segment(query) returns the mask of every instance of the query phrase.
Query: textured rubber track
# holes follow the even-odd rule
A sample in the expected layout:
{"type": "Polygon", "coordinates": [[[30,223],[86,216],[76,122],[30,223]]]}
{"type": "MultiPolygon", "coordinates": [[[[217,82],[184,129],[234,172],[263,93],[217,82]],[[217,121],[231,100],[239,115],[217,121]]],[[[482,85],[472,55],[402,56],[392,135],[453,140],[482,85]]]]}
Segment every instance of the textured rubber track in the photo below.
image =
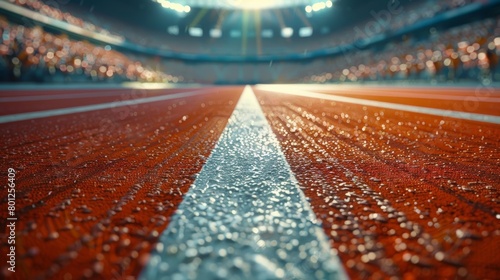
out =
{"type": "MultiPolygon", "coordinates": [[[[0,169],[4,175],[8,167],[17,169],[16,182],[17,245],[16,274],[8,274],[7,267],[2,263],[2,276],[9,275],[17,279],[124,279],[128,276],[137,276],[147,260],[150,252],[160,233],[169,223],[170,218],[212,150],[226,124],[243,89],[243,87],[207,89],[206,94],[185,98],[122,107],[117,111],[111,109],[2,124],[0,139],[2,150],[0,169]]],[[[7,209],[6,189],[2,189],[0,208],[7,209]]],[[[5,228],[7,212],[1,211],[0,227],[5,228]]],[[[3,257],[7,254],[7,244],[2,242],[0,253],[3,257]]],[[[135,98],[124,90],[120,96],[127,98],[135,98]]],[[[6,232],[2,231],[1,239],[6,240],[6,232]]],[[[69,103],[57,102],[61,106],[67,107],[69,103]]]]}
{"type": "Polygon", "coordinates": [[[411,88],[394,87],[389,90],[383,87],[350,86],[348,87],[340,87],[333,90],[331,89],[327,90],[319,88],[319,92],[364,99],[402,104],[457,111],[471,113],[477,113],[491,115],[500,116],[500,89],[487,86],[479,86],[472,88],[456,88],[452,89],[446,88],[411,88]]]}
{"type": "MultiPolygon", "coordinates": [[[[498,277],[500,264],[500,208],[498,197],[500,178],[500,125],[490,124],[317,99],[266,92],[256,89],[256,94],[290,165],[318,217],[322,220],[325,233],[331,237],[332,247],[337,250],[350,277],[354,279],[387,279],[391,277],[409,279],[494,279],[498,277]]],[[[463,100],[436,102],[419,98],[428,107],[455,110],[463,100]]],[[[408,99],[392,96],[391,102],[406,103],[408,99]]],[[[391,88],[385,88],[386,93],[394,93],[391,88]]],[[[365,97],[361,89],[357,95],[365,97]]],[[[396,92],[404,97],[405,92],[396,92]]]]}
{"type": "Polygon", "coordinates": [[[220,279],[243,280],[272,280],[283,279],[306,280],[345,280],[347,277],[337,256],[333,254],[329,242],[291,172],[277,141],[250,87],[247,85],[219,141],[173,217],[169,226],[162,234],[149,262],[139,279],[190,279],[211,280],[220,279]]]}
{"type": "Polygon", "coordinates": [[[33,91],[17,90],[6,90],[0,94],[0,105],[2,109],[0,115],[6,115],[40,111],[80,106],[110,102],[119,102],[137,99],[190,91],[194,89],[187,88],[179,89],[159,89],[153,90],[124,88],[106,89],[78,89],[64,90],[58,89],[33,91]]]}

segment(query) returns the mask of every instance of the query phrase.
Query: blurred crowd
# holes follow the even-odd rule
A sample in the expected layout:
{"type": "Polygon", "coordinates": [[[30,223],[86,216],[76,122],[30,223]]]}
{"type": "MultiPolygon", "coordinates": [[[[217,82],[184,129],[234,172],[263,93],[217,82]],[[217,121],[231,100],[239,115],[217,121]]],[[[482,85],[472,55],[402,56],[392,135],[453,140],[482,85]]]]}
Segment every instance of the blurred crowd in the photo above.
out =
{"type": "Polygon", "coordinates": [[[370,16],[365,21],[356,23],[349,27],[334,33],[323,40],[317,40],[316,45],[312,48],[327,48],[354,43],[357,41],[367,39],[377,35],[382,35],[399,30],[412,25],[420,21],[432,18],[442,13],[466,6],[475,2],[484,3],[490,0],[421,0],[408,3],[391,6],[391,9],[387,8],[379,11],[371,11],[370,16]]]}
{"type": "Polygon", "coordinates": [[[43,1],[35,0],[8,0],[10,2],[37,12],[48,17],[65,22],[69,24],[77,26],[93,32],[99,33],[105,35],[111,36],[122,37],[118,31],[113,33],[99,24],[94,24],[95,18],[90,19],[86,19],[85,12],[78,15],[74,15],[75,11],[70,12],[60,9],[67,5],[59,5],[59,2],[52,1],[48,2],[50,5],[45,4],[43,1]]]}
{"type": "Polygon", "coordinates": [[[315,74],[305,77],[301,82],[309,82],[320,83],[338,81],[344,82],[392,80],[474,81],[482,81],[486,80],[495,81],[500,80],[498,65],[500,51],[500,17],[493,19],[487,19],[442,31],[431,29],[432,36],[424,39],[410,38],[403,42],[394,42],[387,45],[381,50],[372,49],[359,51],[336,57],[326,62],[317,62],[312,68],[316,70],[315,74]]]}
{"type": "Polygon", "coordinates": [[[395,15],[393,20],[392,20],[388,29],[395,30],[408,26],[412,25],[421,20],[431,18],[442,13],[466,6],[466,5],[478,2],[481,3],[485,3],[489,0],[442,0],[438,1],[428,0],[423,1],[413,2],[412,3],[402,7],[404,12],[395,15]]]}
{"type": "MultiPolygon", "coordinates": [[[[500,53],[500,18],[491,18],[445,30],[430,29],[431,36],[420,37],[409,34],[405,41],[389,43],[382,47],[354,51],[332,58],[318,59],[299,69],[312,73],[306,77],[285,71],[281,73],[273,72],[272,63],[263,72],[269,71],[269,77],[279,77],[288,82],[313,82],[318,83],[333,82],[395,80],[409,80],[463,81],[500,80],[500,74],[497,66],[500,53]]],[[[182,82],[191,73],[204,82],[212,82],[221,80],[231,74],[237,79],[244,75],[259,76],[254,71],[246,71],[238,67],[231,71],[211,71],[209,67],[166,63],[159,58],[120,52],[108,45],[102,46],[73,39],[64,34],[55,35],[39,27],[24,26],[10,22],[5,18],[0,18],[0,81],[39,82],[113,82],[132,81],[155,82],[182,82]],[[171,69],[177,73],[167,74],[164,69],[171,69]]],[[[385,24],[379,24],[380,32],[401,28],[443,12],[477,2],[484,2],[489,0],[451,0],[437,1],[425,0],[408,4],[402,8],[412,12],[390,16],[385,24]]],[[[303,52],[305,48],[324,48],[353,42],[376,34],[352,32],[353,26],[329,37],[327,42],[313,38],[302,38],[300,43],[288,43],[284,49],[281,41],[273,39],[271,49],[294,52],[303,52]]],[[[47,5],[38,0],[8,0],[16,4],[80,27],[103,34],[114,34],[108,30],[93,24],[89,21],[47,5]]],[[[200,38],[188,38],[179,41],[179,51],[203,53],[196,46],[203,42],[200,38]],[[184,44],[191,46],[182,48],[180,41],[184,44]]],[[[157,45],[162,45],[158,36],[141,36],[141,44],[157,41],[157,45]]],[[[226,55],[237,55],[241,47],[233,47],[231,52],[229,47],[219,49],[226,55]]],[[[205,51],[213,52],[214,46],[204,46],[205,51]]],[[[137,32],[141,32],[131,27],[126,30],[137,32]]],[[[196,77],[190,77],[189,81],[196,82],[196,77]]],[[[355,25],[361,28],[366,26],[362,23],[355,25]]]]}
{"type": "MultiPolygon", "coordinates": [[[[135,60],[132,55],[120,53],[109,46],[97,46],[89,42],[73,40],[64,35],[56,35],[46,32],[40,27],[28,27],[11,23],[4,18],[0,18],[0,81],[27,82],[76,82],[99,81],[116,82],[131,81],[164,82],[178,81],[179,78],[151,68],[139,60],[135,60]]],[[[150,61],[149,65],[155,63],[150,61]]]]}

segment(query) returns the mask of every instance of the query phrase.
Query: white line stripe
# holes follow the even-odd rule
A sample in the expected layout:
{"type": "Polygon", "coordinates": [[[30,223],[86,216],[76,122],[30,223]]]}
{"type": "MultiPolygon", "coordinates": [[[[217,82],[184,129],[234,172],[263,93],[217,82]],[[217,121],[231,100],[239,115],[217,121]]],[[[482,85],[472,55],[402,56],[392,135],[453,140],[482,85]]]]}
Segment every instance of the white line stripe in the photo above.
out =
{"type": "Polygon", "coordinates": [[[157,96],[148,98],[144,98],[112,102],[67,108],[56,109],[44,111],[30,112],[10,115],[0,116],[0,123],[5,123],[49,117],[76,113],[80,113],[105,109],[110,109],[128,106],[133,106],[139,104],[155,102],[187,97],[199,95],[208,93],[206,89],[202,89],[200,90],[173,94],[162,96],[157,96]]]}
{"type": "Polygon", "coordinates": [[[92,91],[94,92],[74,93],[67,94],[47,95],[38,95],[22,96],[0,97],[0,103],[14,102],[27,101],[53,100],[68,99],[78,99],[92,97],[116,96],[120,96],[117,94],[131,94],[131,88],[128,92],[123,89],[119,91],[103,92],[98,92],[92,91]]]}
{"type": "MultiPolygon", "coordinates": [[[[293,87],[302,89],[313,90],[328,90],[333,86],[336,88],[353,90],[351,89],[372,88],[383,89],[392,88],[396,89],[401,88],[411,88],[415,89],[432,90],[440,89],[444,90],[465,91],[477,90],[478,89],[491,90],[500,93],[500,83],[494,83],[487,85],[476,83],[445,84],[429,84],[428,82],[416,83],[409,83],[394,81],[385,83],[376,82],[372,83],[368,82],[356,83],[323,84],[293,84],[293,87]]],[[[280,87],[281,86],[292,86],[289,84],[272,84],[272,86],[280,87]]],[[[270,86],[270,84],[260,84],[257,86],[270,86]]]]}
{"type": "Polygon", "coordinates": [[[447,110],[416,106],[369,100],[319,93],[302,90],[297,90],[291,87],[281,87],[260,85],[255,88],[260,90],[285,94],[314,98],[355,104],[369,106],[405,111],[432,115],[444,117],[448,117],[474,121],[487,122],[487,123],[500,124],[500,117],[491,115],[479,114],[466,112],[447,110]]]}
{"type": "Polygon", "coordinates": [[[298,185],[274,135],[250,87],[247,85],[217,145],[178,209],[153,252],[150,260],[141,274],[140,279],[348,279],[339,260],[330,247],[329,242],[298,185]]]}
{"type": "MultiPolygon", "coordinates": [[[[500,98],[492,97],[487,97],[464,95],[451,95],[441,94],[439,95],[422,92],[423,93],[409,92],[405,91],[403,92],[395,91],[397,92],[388,91],[385,89],[379,89],[375,90],[371,89],[362,89],[358,88],[358,89],[348,91],[342,90],[335,90],[335,92],[331,92],[331,94],[350,95],[360,96],[358,95],[367,96],[391,97],[422,99],[444,100],[465,101],[463,100],[472,101],[492,103],[500,103],[500,98]]],[[[362,97],[356,97],[359,98],[364,98],[362,97]]]]}

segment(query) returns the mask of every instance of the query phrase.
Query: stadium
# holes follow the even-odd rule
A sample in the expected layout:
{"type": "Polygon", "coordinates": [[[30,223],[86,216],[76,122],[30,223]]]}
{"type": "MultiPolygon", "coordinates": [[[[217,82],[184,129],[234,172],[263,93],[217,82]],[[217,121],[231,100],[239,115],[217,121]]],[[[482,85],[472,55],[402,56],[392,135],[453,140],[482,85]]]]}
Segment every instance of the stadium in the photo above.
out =
{"type": "Polygon", "coordinates": [[[0,0],[0,175],[0,261],[0,279],[339,279],[499,279],[500,270],[500,0],[252,0],[0,0]]]}

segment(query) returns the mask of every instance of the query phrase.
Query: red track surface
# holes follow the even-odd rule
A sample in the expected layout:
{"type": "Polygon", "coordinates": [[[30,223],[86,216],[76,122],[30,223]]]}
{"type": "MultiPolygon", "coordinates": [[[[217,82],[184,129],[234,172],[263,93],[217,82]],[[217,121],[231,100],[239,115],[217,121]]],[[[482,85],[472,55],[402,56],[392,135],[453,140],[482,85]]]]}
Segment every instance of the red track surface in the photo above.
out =
{"type": "MultiPolygon", "coordinates": [[[[363,278],[380,279],[392,277],[411,279],[446,279],[455,278],[480,279],[496,279],[499,274],[500,228],[498,224],[500,213],[498,194],[500,179],[500,127],[496,125],[365,106],[271,93],[256,92],[265,113],[297,178],[303,187],[317,215],[323,222],[323,227],[346,267],[349,275],[355,279],[363,278]]],[[[403,98],[369,96],[372,100],[411,103],[405,96],[406,91],[379,88],[382,92],[402,94],[403,98]]],[[[420,98],[420,104],[436,108],[455,110],[461,101],[439,103],[420,98]]],[[[485,103],[484,107],[499,113],[498,106],[485,103]]],[[[348,93],[364,98],[363,88],[358,88],[358,93],[348,93]]],[[[436,94],[437,91],[420,90],[421,94],[436,94]]]]}
{"type": "MultiPolygon", "coordinates": [[[[500,238],[498,193],[500,182],[500,126],[496,125],[274,93],[254,90],[294,172],[310,202],[351,277],[379,279],[383,278],[428,279],[443,278],[494,279],[500,275],[500,238]]],[[[3,175],[10,166],[16,169],[17,254],[15,279],[79,279],[83,277],[95,279],[120,279],[138,275],[152,247],[204,163],[223,130],[243,88],[206,88],[207,93],[199,96],[5,124],[0,124],[3,153],[0,168],[3,175]]],[[[494,91],[428,90],[359,87],[332,94],[499,116],[498,103],[486,100],[499,95],[494,91]]],[[[154,91],[115,90],[107,89],[105,96],[25,102],[21,100],[8,104],[1,115],[127,100],[186,91],[191,89],[154,91]]],[[[64,95],[65,91],[13,92],[0,96],[64,95]]],[[[6,189],[2,189],[0,226],[5,228],[7,203],[6,189]]],[[[0,255],[3,261],[7,251],[6,230],[1,237],[0,255]]],[[[11,275],[2,261],[2,276],[11,275]]],[[[88,91],[75,91],[71,94],[82,94],[88,91]]]]}
{"type": "Polygon", "coordinates": [[[409,88],[393,87],[389,90],[385,87],[367,87],[352,86],[330,90],[319,90],[316,92],[321,92],[338,95],[371,100],[418,106],[456,111],[500,116],[500,89],[484,86],[478,86],[474,88],[455,88],[451,89],[443,88],[409,88]]]}
{"type": "MultiPolygon", "coordinates": [[[[10,273],[2,261],[2,276],[13,275],[15,279],[79,279],[83,277],[95,279],[119,279],[129,275],[138,275],[159,235],[168,224],[170,218],[210,153],[226,124],[243,88],[206,89],[207,94],[186,98],[132,106],[118,112],[110,109],[6,124],[1,125],[2,160],[0,166],[3,175],[10,166],[17,170],[16,182],[17,246],[16,274],[10,273]]],[[[7,202],[6,189],[2,189],[2,209],[1,226],[5,229],[7,202]]],[[[1,256],[3,261],[7,253],[7,232],[2,232],[1,256]]],[[[42,109],[71,106],[72,102],[58,101],[54,104],[49,104],[42,109]]],[[[130,98],[129,91],[122,90],[123,97],[130,98]]],[[[103,99],[95,98],[87,102],[103,102],[103,99]]]]}

